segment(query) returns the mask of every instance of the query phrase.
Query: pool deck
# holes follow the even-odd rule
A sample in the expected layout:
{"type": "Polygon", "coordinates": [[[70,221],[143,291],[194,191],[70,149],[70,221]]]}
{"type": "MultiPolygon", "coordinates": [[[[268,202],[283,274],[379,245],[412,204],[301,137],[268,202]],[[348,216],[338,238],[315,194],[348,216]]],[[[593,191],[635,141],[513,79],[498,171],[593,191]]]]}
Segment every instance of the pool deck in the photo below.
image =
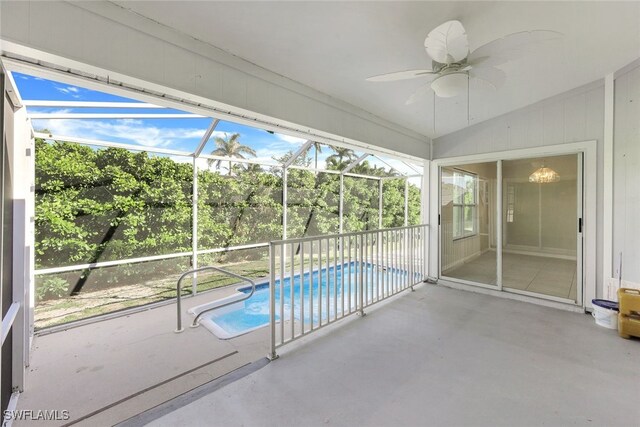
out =
{"type": "MultiPolygon", "coordinates": [[[[71,420],[58,422],[15,422],[14,426],[31,425],[61,425],[67,423],[90,426],[115,424],[232,371],[266,356],[268,352],[269,329],[263,328],[231,340],[220,340],[204,327],[189,328],[193,316],[183,315],[184,332],[178,334],[174,332],[176,328],[176,305],[173,303],[144,311],[80,326],[34,338],[31,364],[27,372],[26,387],[18,402],[18,409],[70,410],[71,420]]],[[[183,299],[183,314],[190,308],[234,293],[236,286],[230,286],[183,299]]]]}
{"type": "Polygon", "coordinates": [[[630,426],[639,424],[640,412],[637,401],[640,390],[640,339],[624,340],[614,331],[597,326],[590,315],[577,313],[433,285],[424,285],[381,305],[363,318],[353,317],[283,348],[279,358],[247,376],[205,395],[199,394],[189,402],[187,395],[130,420],[124,425],[181,426],[367,426],[472,425],[477,426],[590,425],[630,426]]]}

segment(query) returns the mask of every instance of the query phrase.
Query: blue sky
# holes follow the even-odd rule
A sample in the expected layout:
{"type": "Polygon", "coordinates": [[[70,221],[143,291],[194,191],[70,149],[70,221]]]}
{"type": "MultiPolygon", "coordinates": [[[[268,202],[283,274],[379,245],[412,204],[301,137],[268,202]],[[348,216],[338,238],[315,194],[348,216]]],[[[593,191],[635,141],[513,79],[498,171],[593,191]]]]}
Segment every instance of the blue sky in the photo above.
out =
{"type": "MultiPolygon", "coordinates": [[[[180,151],[194,152],[212,118],[146,119],[135,119],[33,119],[33,126],[36,131],[47,130],[56,135],[77,137],[145,146],[151,151],[155,148],[168,148],[180,151]]],[[[115,102],[139,102],[139,101],[89,89],[19,73],[13,73],[14,79],[23,100],[82,101],[115,102]]],[[[240,142],[254,149],[257,153],[257,159],[273,163],[272,157],[282,155],[291,150],[295,151],[304,143],[306,139],[270,133],[263,130],[229,122],[221,121],[214,132],[214,136],[223,136],[227,134],[240,133],[240,142]]],[[[169,109],[118,109],[60,108],[28,107],[29,112],[108,113],[183,113],[182,111],[169,109]]],[[[318,163],[320,168],[324,167],[326,158],[334,151],[330,148],[325,146],[318,156],[318,163]]],[[[213,137],[205,147],[204,153],[209,153],[216,148],[213,137]]],[[[409,172],[399,161],[386,159],[396,168],[409,172]]],[[[368,158],[370,163],[387,168],[382,162],[373,158],[368,158]]],[[[315,154],[312,149],[307,155],[313,159],[315,154]]]]}

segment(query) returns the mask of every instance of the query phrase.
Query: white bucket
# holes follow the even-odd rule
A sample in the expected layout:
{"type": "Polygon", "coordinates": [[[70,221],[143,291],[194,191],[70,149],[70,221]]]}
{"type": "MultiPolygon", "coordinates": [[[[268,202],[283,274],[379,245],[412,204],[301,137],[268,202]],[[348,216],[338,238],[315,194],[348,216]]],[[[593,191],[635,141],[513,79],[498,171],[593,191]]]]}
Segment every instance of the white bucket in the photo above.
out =
{"type": "Polygon", "coordinates": [[[591,315],[595,318],[596,324],[609,329],[618,329],[618,321],[617,311],[598,306],[594,304],[593,307],[594,310],[591,315]]]}

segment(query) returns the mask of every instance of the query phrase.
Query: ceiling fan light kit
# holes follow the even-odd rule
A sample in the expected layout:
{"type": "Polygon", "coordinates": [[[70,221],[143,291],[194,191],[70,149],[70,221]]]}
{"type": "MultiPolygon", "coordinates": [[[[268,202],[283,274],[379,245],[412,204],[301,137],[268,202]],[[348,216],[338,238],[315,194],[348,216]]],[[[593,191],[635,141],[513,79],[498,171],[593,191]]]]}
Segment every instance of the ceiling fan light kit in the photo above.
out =
{"type": "Polygon", "coordinates": [[[468,74],[465,72],[455,72],[453,73],[447,74],[437,77],[431,84],[431,88],[438,97],[445,98],[455,97],[463,93],[467,90],[468,80],[468,74]]]}
{"type": "MultiPolygon", "coordinates": [[[[407,70],[370,77],[366,81],[379,82],[387,82],[417,78],[425,78],[433,80],[430,87],[437,97],[449,98],[468,91],[469,85],[469,79],[475,79],[489,84],[492,88],[497,89],[504,83],[505,75],[503,71],[495,67],[509,61],[521,57],[526,51],[525,47],[533,43],[557,38],[562,35],[554,31],[542,30],[525,31],[514,33],[492,41],[470,51],[466,31],[460,21],[454,20],[443,23],[428,33],[424,43],[425,50],[432,60],[432,69],[407,70]]],[[[409,98],[406,104],[412,104],[420,97],[425,95],[425,85],[409,98]]]]}

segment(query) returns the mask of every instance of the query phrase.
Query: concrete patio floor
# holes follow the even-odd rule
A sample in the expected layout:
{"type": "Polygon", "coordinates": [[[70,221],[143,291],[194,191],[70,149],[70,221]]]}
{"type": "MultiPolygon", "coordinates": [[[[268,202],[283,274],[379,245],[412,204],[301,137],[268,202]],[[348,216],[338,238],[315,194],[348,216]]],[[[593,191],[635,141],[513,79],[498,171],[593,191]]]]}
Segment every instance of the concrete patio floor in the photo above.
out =
{"type": "MultiPolygon", "coordinates": [[[[67,421],[49,422],[45,425],[61,425],[67,423],[90,426],[104,426],[113,425],[267,355],[269,339],[267,327],[230,340],[220,340],[203,327],[190,328],[191,316],[183,314],[184,332],[176,334],[176,305],[173,303],[144,311],[80,326],[34,338],[32,360],[27,372],[25,392],[21,394],[17,409],[32,410],[68,410],[71,418],[67,421]]],[[[235,286],[230,286],[183,299],[183,313],[191,307],[217,299],[235,292],[235,286]]],[[[16,422],[13,425],[43,425],[42,421],[16,422]]]]}
{"type": "Polygon", "coordinates": [[[355,317],[282,349],[281,358],[228,385],[189,403],[185,398],[167,403],[130,420],[124,425],[183,426],[273,426],[364,425],[368,426],[423,425],[599,425],[622,426],[638,425],[640,418],[640,340],[624,340],[614,331],[597,326],[591,316],[432,285],[425,285],[373,310],[364,318],[355,317]]]}

